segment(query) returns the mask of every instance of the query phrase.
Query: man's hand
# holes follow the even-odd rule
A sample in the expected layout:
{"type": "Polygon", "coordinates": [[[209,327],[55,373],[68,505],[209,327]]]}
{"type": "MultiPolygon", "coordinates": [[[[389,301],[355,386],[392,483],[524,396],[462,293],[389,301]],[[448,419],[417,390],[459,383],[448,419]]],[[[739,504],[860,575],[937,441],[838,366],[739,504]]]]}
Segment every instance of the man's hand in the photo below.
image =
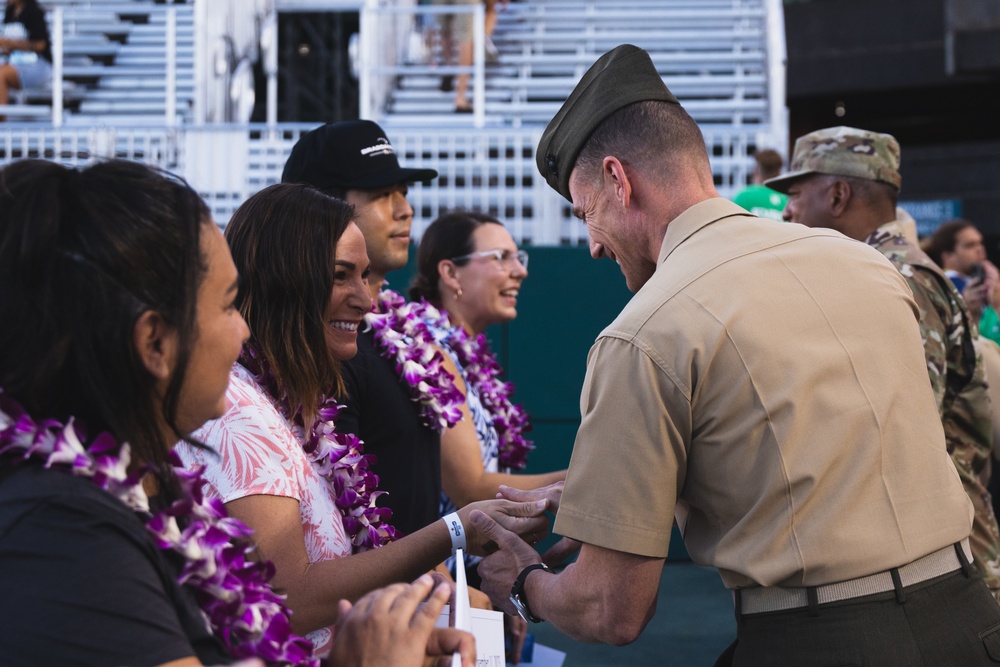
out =
{"type": "MultiPolygon", "coordinates": [[[[493,607],[487,595],[480,590],[469,585],[468,589],[470,604],[470,608],[486,610],[493,610],[493,607]]],[[[464,567],[464,563],[458,563],[458,567],[464,567]]]]}
{"type": "Polygon", "coordinates": [[[996,310],[998,305],[997,293],[997,289],[1000,284],[1000,271],[998,267],[988,260],[984,260],[982,264],[984,271],[984,282],[986,286],[986,292],[985,296],[987,304],[991,305],[996,310]]]}
{"type": "Polygon", "coordinates": [[[471,515],[477,511],[485,514],[505,529],[534,545],[548,535],[548,519],[545,513],[549,501],[543,499],[526,502],[518,502],[502,499],[471,503],[462,508],[458,512],[466,531],[466,539],[467,551],[474,555],[486,555],[496,550],[497,546],[490,538],[484,536],[471,521],[471,515]]]}
{"type": "Polygon", "coordinates": [[[504,485],[500,485],[497,497],[519,502],[527,502],[540,500],[544,499],[549,501],[548,509],[557,515],[560,504],[564,484],[563,480],[544,487],[532,490],[522,490],[504,485]]]}
{"type": "Polygon", "coordinates": [[[434,586],[434,578],[426,573],[410,585],[398,584],[376,590],[364,596],[354,605],[344,599],[339,602],[339,617],[329,661],[332,667],[421,667],[426,657],[449,657],[454,652],[460,653],[463,667],[474,667],[476,656],[474,639],[471,634],[451,629],[435,629],[434,625],[451,593],[451,587],[445,583],[434,586]]]}
{"type": "Polygon", "coordinates": [[[472,512],[471,518],[472,524],[480,535],[496,544],[499,548],[480,563],[478,571],[482,579],[482,590],[489,596],[495,607],[510,615],[518,615],[509,598],[511,589],[516,578],[524,568],[531,564],[542,562],[537,552],[514,533],[506,529],[481,511],[472,512]]]}

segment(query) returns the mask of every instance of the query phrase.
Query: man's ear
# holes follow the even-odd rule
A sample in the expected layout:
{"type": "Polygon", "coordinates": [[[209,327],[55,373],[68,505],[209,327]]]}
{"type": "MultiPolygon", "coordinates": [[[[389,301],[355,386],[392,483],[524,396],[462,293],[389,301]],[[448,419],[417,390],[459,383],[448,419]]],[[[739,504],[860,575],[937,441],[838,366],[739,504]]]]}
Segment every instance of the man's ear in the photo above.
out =
{"type": "Polygon", "coordinates": [[[161,314],[152,310],[147,310],[140,315],[133,329],[133,340],[136,350],[146,369],[159,381],[168,381],[174,370],[176,363],[179,345],[178,334],[176,328],[168,324],[161,314]]]}
{"type": "Polygon", "coordinates": [[[852,190],[850,185],[846,180],[838,179],[832,183],[829,193],[829,204],[831,213],[837,217],[841,216],[846,210],[852,194],[852,190]]]}
{"type": "Polygon", "coordinates": [[[602,163],[602,167],[606,183],[615,189],[613,191],[616,200],[626,209],[631,205],[632,191],[632,184],[624,166],[617,157],[610,156],[606,156],[602,163]]]}

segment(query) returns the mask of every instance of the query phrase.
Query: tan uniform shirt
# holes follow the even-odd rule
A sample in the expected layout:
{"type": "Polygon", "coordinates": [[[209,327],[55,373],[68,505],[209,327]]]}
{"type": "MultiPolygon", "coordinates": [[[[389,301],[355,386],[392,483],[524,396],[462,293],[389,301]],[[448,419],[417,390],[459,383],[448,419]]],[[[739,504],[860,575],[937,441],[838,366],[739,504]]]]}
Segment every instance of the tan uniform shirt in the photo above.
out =
{"type": "Polygon", "coordinates": [[[666,556],[675,509],[686,515],[685,543],[694,561],[718,567],[727,587],[817,585],[850,579],[899,566],[969,536],[973,511],[946,451],[940,419],[929,384],[914,303],[902,276],[878,251],[834,232],[761,220],[723,199],[698,203],[669,224],[661,249],[657,271],[599,338],[590,352],[581,402],[582,417],[555,531],[593,545],[653,557],[666,556]]]}

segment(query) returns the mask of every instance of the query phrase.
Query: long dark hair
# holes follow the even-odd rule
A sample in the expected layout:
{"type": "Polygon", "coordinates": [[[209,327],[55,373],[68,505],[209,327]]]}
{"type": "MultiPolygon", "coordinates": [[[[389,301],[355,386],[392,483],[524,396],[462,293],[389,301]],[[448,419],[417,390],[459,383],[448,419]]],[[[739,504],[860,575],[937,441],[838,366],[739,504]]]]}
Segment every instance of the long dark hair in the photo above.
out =
{"type": "Polygon", "coordinates": [[[0,331],[0,386],[35,418],[76,419],[92,437],[102,430],[130,443],[136,457],[157,466],[161,481],[172,487],[167,455],[171,446],[160,429],[160,418],[179,435],[176,419],[179,399],[196,333],[197,293],[207,268],[199,243],[203,225],[210,224],[210,213],[198,194],[181,180],[137,163],[112,160],[79,170],[40,160],[25,160],[0,169],[0,331]],[[133,331],[138,318],[146,311],[157,311],[180,335],[178,366],[162,399],[157,396],[154,377],[147,370],[135,347],[133,331]]]}
{"type": "Polygon", "coordinates": [[[322,395],[332,389],[340,396],[344,390],[339,364],[328,348],[324,315],[335,282],[335,247],[354,216],[353,207],[338,199],[328,196],[309,186],[298,184],[277,184],[268,187],[249,198],[234,214],[224,232],[242,281],[236,304],[251,330],[250,345],[264,358],[275,380],[293,407],[300,407],[304,415],[313,415],[322,395]]]}
{"type": "MultiPolygon", "coordinates": [[[[498,219],[484,213],[464,211],[455,211],[440,216],[428,227],[421,238],[417,254],[417,273],[411,282],[408,295],[414,300],[422,298],[440,307],[442,301],[439,279],[438,265],[441,260],[464,256],[474,252],[473,235],[476,229],[485,224],[502,224],[498,219]]],[[[461,260],[454,263],[460,266],[466,264],[469,260],[461,260]]]]}
{"type": "MultiPolygon", "coordinates": [[[[44,9],[39,5],[38,0],[22,0],[23,4],[22,11],[32,8],[37,9],[44,14],[44,9]]],[[[14,13],[14,7],[8,4],[5,8],[5,16],[4,18],[5,22],[9,22],[15,18],[14,13]]]]}
{"type": "Polygon", "coordinates": [[[921,247],[928,256],[941,267],[944,252],[954,252],[959,234],[966,229],[975,226],[972,222],[961,218],[957,218],[942,223],[934,233],[921,242],[921,247]]]}

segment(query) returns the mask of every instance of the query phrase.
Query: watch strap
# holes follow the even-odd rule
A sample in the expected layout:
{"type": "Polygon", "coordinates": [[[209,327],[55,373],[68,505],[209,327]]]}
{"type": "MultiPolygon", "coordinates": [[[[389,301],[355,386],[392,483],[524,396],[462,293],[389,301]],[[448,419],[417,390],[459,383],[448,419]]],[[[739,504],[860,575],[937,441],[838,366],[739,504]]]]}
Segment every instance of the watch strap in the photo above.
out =
{"type": "Polygon", "coordinates": [[[531,612],[524,587],[527,576],[533,571],[540,569],[551,573],[551,569],[543,563],[535,563],[524,568],[517,577],[512,587],[511,596],[517,598],[520,602],[527,620],[535,624],[544,620],[536,616],[531,612]]]}

